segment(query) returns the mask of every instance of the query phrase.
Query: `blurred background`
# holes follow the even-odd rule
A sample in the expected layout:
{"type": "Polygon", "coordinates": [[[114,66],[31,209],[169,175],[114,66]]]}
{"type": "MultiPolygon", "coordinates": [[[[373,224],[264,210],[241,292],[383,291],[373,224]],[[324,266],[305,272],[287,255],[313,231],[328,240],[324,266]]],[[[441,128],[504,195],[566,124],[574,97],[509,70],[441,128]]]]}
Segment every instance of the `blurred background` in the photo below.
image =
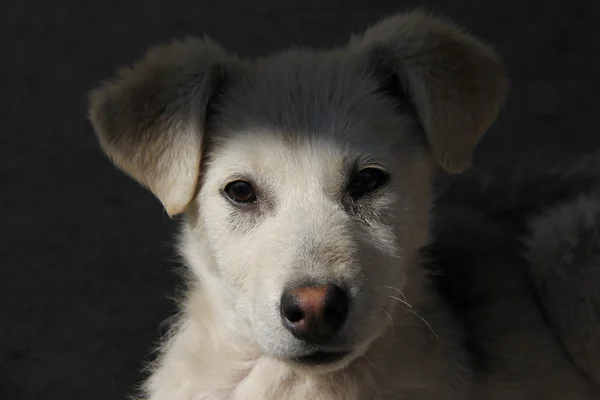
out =
{"type": "Polygon", "coordinates": [[[171,298],[181,282],[175,270],[175,255],[170,245],[178,222],[169,219],[153,196],[115,169],[100,152],[86,117],[86,92],[121,66],[139,59],[148,47],[174,37],[206,34],[239,56],[258,56],[292,45],[327,47],[344,43],[350,35],[394,12],[420,7],[449,16],[495,46],[507,65],[512,88],[504,113],[478,148],[475,171],[459,178],[440,177],[448,201],[468,201],[504,216],[559,196],[568,186],[509,185],[516,166],[522,174],[539,175],[587,156],[590,161],[600,149],[600,63],[599,2],[595,0],[456,0],[452,1],[316,0],[193,1],[69,0],[1,0],[0,11],[0,399],[15,400],[125,399],[143,377],[142,366],[152,358],[152,349],[165,328],[163,321],[175,310],[171,298]]]}

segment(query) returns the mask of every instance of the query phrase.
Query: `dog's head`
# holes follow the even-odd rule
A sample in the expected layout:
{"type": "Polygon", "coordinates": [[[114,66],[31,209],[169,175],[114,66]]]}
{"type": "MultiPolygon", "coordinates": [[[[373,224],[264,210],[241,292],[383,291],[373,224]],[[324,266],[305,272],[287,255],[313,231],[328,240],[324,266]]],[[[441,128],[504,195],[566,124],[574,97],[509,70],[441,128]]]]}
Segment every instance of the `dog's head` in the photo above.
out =
{"type": "Polygon", "coordinates": [[[468,169],[477,142],[497,116],[507,88],[503,69],[492,49],[450,23],[416,12],[385,19],[343,47],[327,52],[292,50],[252,62],[236,59],[208,40],[188,40],[153,49],[143,61],[123,73],[91,94],[91,118],[102,147],[114,163],[158,196],[170,216],[185,212],[189,216],[184,240],[189,260],[202,259],[193,266],[198,274],[216,283],[233,315],[227,317],[258,344],[264,353],[301,365],[309,362],[337,368],[365,350],[384,330],[406,284],[406,272],[427,235],[430,176],[436,164],[452,173],[468,169]]]}

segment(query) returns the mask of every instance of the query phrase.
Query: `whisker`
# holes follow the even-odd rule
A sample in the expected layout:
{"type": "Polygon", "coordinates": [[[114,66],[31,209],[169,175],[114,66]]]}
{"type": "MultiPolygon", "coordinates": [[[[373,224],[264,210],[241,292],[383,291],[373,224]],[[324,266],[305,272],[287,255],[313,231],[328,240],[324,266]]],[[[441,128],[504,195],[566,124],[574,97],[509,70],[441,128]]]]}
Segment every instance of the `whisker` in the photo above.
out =
{"type": "Polygon", "coordinates": [[[394,290],[398,292],[403,298],[406,303],[407,299],[404,293],[399,289],[395,287],[389,286],[381,286],[378,288],[386,288],[394,290]]]}
{"type": "Polygon", "coordinates": [[[392,324],[394,323],[394,322],[391,316],[388,312],[383,309],[380,309],[380,311],[381,311],[385,314],[386,314],[392,324]]]}
{"type": "Polygon", "coordinates": [[[394,296],[388,296],[388,297],[396,300],[404,304],[410,308],[412,308],[412,305],[411,305],[407,302],[404,300],[394,296]]]}
{"type": "Polygon", "coordinates": [[[392,317],[388,312],[383,309],[380,309],[389,319],[391,323],[390,325],[390,329],[389,330],[385,329],[382,335],[382,336],[385,341],[390,349],[391,352],[392,343],[394,336],[395,331],[394,330],[394,322],[392,317]]]}
{"type": "Polygon", "coordinates": [[[441,341],[441,340],[439,337],[428,322],[421,316],[415,312],[411,310],[406,310],[416,316],[423,321],[426,325],[431,331],[437,339],[441,341]]]}

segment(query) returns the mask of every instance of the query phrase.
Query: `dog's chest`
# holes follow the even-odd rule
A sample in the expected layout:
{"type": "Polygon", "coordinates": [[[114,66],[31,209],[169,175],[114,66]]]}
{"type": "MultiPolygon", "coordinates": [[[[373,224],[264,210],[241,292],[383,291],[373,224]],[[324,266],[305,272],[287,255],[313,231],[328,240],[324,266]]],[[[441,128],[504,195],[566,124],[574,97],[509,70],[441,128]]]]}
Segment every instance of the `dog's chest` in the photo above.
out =
{"type": "Polygon", "coordinates": [[[326,378],[326,376],[298,374],[286,366],[268,359],[260,359],[246,378],[242,380],[231,395],[230,400],[246,400],[253,399],[276,400],[284,399],[295,400],[332,400],[336,399],[357,400],[364,398],[361,386],[358,381],[349,376],[344,379],[338,379],[326,378]]]}

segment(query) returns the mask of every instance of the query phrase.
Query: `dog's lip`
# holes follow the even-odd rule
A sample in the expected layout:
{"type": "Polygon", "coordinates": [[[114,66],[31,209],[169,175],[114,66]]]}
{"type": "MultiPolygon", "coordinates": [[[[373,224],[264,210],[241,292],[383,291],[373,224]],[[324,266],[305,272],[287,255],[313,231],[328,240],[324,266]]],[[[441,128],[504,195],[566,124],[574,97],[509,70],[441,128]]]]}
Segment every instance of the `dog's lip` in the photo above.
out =
{"type": "Polygon", "coordinates": [[[315,366],[320,365],[325,365],[337,362],[347,356],[351,352],[339,351],[324,351],[320,350],[309,354],[293,358],[293,361],[300,364],[313,365],[315,366]]]}

